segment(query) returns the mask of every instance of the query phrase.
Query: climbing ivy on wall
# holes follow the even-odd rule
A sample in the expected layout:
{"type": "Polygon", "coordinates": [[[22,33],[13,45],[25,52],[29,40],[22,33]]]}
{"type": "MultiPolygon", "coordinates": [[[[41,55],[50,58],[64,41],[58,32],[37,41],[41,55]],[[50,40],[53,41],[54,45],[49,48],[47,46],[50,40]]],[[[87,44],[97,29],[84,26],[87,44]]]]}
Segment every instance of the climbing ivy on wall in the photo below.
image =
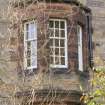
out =
{"type": "Polygon", "coordinates": [[[84,102],[88,104],[86,105],[105,105],[105,68],[101,68],[103,69],[97,69],[94,71],[93,78],[91,80],[92,87],[91,91],[87,94],[86,95],[84,99],[85,99],[84,102]]]}

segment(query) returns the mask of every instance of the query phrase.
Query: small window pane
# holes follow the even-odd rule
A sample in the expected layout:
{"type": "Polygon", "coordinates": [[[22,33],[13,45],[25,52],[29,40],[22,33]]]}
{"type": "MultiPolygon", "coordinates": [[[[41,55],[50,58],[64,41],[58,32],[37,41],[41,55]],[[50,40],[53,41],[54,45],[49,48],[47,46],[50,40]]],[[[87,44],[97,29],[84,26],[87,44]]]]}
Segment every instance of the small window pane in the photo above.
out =
{"type": "Polygon", "coordinates": [[[31,60],[29,59],[27,59],[27,67],[30,67],[31,65],[31,60]]]}
{"type": "Polygon", "coordinates": [[[32,57],[31,60],[31,66],[33,66],[37,65],[37,57],[35,56],[36,57],[32,57]]]}
{"type": "Polygon", "coordinates": [[[55,39],[55,46],[58,47],[59,47],[59,39],[55,39]]]}
{"type": "Polygon", "coordinates": [[[31,42],[29,40],[27,43],[27,49],[28,51],[31,47],[31,42]]]}
{"type": "Polygon", "coordinates": [[[37,50],[37,45],[36,41],[31,41],[31,54],[32,58],[34,55],[35,57],[37,53],[36,48],[37,50]]]}
{"type": "Polygon", "coordinates": [[[27,58],[31,58],[31,51],[29,49],[27,52],[27,58]]]}
{"type": "Polygon", "coordinates": [[[61,37],[65,37],[65,31],[63,30],[59,31],[61,32],[61,37]]]}
{"type": "Polygon", "coordinates": [[[65,65],[65,58],[63,57],[61,57],[61,64],[64,65],[65,65]]]}
{"type": "Polygon", "coordinates": [[[49,21],[49,27],[52,28],[54,27],[54,22],[53,21],[49,21]]]}
{"type": "Polygon", "coordinates": [[[54,48],[50,48],[50,55],[52,55],[53,57],[54,53],[54,48]]]}
{"type": "Polygon", "coordinates": [[[49,32],[50,30],[50,35],[48,36],[53,37],[54,37],[54,29],[50,29],[49,32]]]}
{"type": "Polygon", "coordinates": [[[34,23],[35,22],[26,24],[26,39],[28,39],[26,40],[35,39],[36,35],[35,37],[36,33],[36,27],[34,23]]]}
{"type": "Polygon", "coordinates": [[[49,41],[50,46],[53,46],[53,40],[55,40],[51,38],[49,41]]]}
{"type": "Polygon", "coordinates": [[[50,60],[50,64],[54,64],[54,59],[51,55],[50,60]]]}
{"type": "Polygon", "coordinates": [[[29,24],[26,24],[26,32],[30,31],[29,30],[29,24]]]}
{"type": "Polygon", "coordinates": [[[26,32],[26,38],[28,41],[29,37],[29,32],[26,32]]]}
{"type": "Polygon", "coordinates": [[[62,21],[60,23],[60,28],[63,29],[65,28],[65,23],[66,22],[62,21]]]}
{"type": "Polygon", "coordinates": [[[55,21],[55,28],[59,28],[59,21],[55,21]]]}
{"type": "Polygon", "coordinates": [[[65,49],[64,48],[60,48],[61,56],[65,56],[65,49]]]}
{"type": "Polygon", "coordinates": [[[55,64],[59,64],[59,57],[55,57],[55,64]]]}
{"type": "Polygon", "coordinates": [[[55,48],[55,55],[59,55],[59,48],[55,48]]]}
{"type": "Polygon", "coordinates": [[[64,43],[64,39],[61,39],[60,42],[60,46],[63,47],[64,47],[65,41],[64,43]]]}
{"type": "Polygon", "coordinates": [[[55,37],[59,37],[59,30],[57,29],[55,29],[55,37]]]}
{"type": "Polygon", "coordinates": [[[28,35],[28,40],[30,40],[34,39],[35,35],[34,31],[32,34],[31,30],[28,35]]]}
{"type": "Polygon", "coordinates": [[[35,29],[34,23],[31,23],[30,26],[30,32],[33,33],[34,33],[34,29],[35,31],[34,27],[35,29]]]}

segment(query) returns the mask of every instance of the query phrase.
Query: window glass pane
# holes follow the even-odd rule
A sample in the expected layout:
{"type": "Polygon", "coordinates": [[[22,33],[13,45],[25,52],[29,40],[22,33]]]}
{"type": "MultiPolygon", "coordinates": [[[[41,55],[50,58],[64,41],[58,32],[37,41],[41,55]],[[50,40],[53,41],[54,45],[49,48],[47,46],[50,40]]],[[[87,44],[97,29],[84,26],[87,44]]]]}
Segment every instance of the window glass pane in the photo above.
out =
{"type": "Polygon", "coordinates": [[[34,22],[34,39],[37,39],[37,26],[34,22]]]}
{"type": "Polygon", "coordinates": [[[30,67],[31,65],[31,60],[29,59],[27,59],[27,67],[30,67]]]}
{"type": "Polygon", "coordinates": [[[54,37],[54,29],[49,29],[50,33],[49,31],[50,35],[48,36],[53,37],[54,37]]]}
{"type": "Polygon", "coordinates": [[[55,55],[59,55],[59,48],[55,48],[55,55]]]}
{"type": "Polygon", "coordinates": [[[64,30],[60,30],[61,34],[61,37],[65,37],[65,31],[64,30]]]}
{"type": "Polygon", "coordinates": [[[27,32],[26,33],[26,38],[28,41],[29,37],[29,33],[30,35],[29,31],[27,32]]]}
{"type": "Polygon", "coordinates": [[[80,45],[80,31],[81,27],[79,26],[77,26],[77,33],[78,41],[78,45],[80,45]]]}
{"type": "Polygon", "coordinates": [[[27,43],[27,49],[28,51],[31,47],[31,42],[29,40],[27,43]]]}
{"type": "Polygon", "coordinates": [[[63,47],[64,47],[65,41],[64,43],[64,39],[61,39],[60,42],[60,46],[63,47]]]}
{"type": "Polygon", "coordinates": [[[50,58],[50,64],[54,64],[54,59],[51,55],[50,58]]]}
{"type": "Polygon", "coordinates": [[[53,28],[54,26],[54,21],[49,21],[49,28],[53,28]]]}
{"type": "Polygon", "coordinates": [[[55,57],[55,64],[59,64],[59,57],[55,57]]]}
{"type": "Polygon", "coordinates": [[[59,21],[55,21],[55,28],[59,28],[59,21]]]}
{"type": "Polygon", "coordinates": [[[55,39],[55,46],[58,47],[59,47],[59,39],[55,39]]]}
{"type": "Polygon", "coordinates": [[[65,58],[63,57],[61,57],[61,64],[64,65],[65,65],[65,58]]]}
{"type": "Polygon", "coordinates": [[[30,32],[33,33],[34,33],[34,30],[35,26],[34,28],[35,24],[33,23],[31,23],[30,26],[30,32]]]}
{"type": "Polygon", "coordinates": [[[62,21],[60,23],[60,28],[63,29],[65,28],[65,23],[66,22],[62,21]]]}
{"type": "Polygon", "coordinates": [[[34,34],[35,36],[34,29],[35,28],[33,23],[29,24],[29,39],[34,39],[34,34]]]}
{"type": "Polygon", "coordinates": [[[54,53],[54,48],[50,48],[50,55],[52,55],[53,57],[54,53]]]}
{"type": "Polygon", "coordinates": [[[55,29],[55,37],[59,37],[59,29],[55,29]]]}
{"type": "Polygon", "coordinates": [[[65,56],[65,49],[64,48],[60,48],[61,56],[65,56]]]}
{"type": "Polygon", "coordinates": [[[29,24],[26,24],[26,32],[29,32],[29,24]]]}
{"type": "Polygon", "coordinates": [[[27,58],[31,58],[31,51],[29,49],[27,52],[27,58]]]}
{"type": "Polygon", "coordinates": [[[52,45],[53,47],[53,40],[55,39],[51,38],[49,41],[50,48],[52,45]]]}
{"type": "Polygon", "coordinates": [[[37,55],[37,42],[35,41],[31,41],[31,56],[33,57],[37,55]]]}
{"type": "Polygon", "coordinates": [[[35,24],[33,23],[35,22],[26,24],[26,32],[27,40],[34,39],[36,38],[36,31],[37,29],[35,24]]]}
{"type": "Polygon", "coordinates": [[[31,60],[31,66],[36,66],[37,64],[37,57],[35,56],[36,57],[32,57],[31,60]]]}
{"type": "Polygon", "coordinates": [[[30,30],[27,37],[28,37],[28,40],[32,39],[32,36],[30,30]]]}

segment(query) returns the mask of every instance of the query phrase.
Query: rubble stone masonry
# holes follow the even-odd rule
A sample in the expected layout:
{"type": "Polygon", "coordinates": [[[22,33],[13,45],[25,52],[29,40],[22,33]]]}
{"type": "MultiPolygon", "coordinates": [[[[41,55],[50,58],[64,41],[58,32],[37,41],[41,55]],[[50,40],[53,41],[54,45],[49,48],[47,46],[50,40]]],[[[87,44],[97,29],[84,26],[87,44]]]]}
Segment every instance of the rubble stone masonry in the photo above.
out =
{"type": "Polygon", "coordinates": [[[98,66],[98,68],[102,68],[105,67],[105,11],[104,13],[105,9],[105,0],[87,0],[87,4],[86,5],[92,9],[92,13],[93,17],[92,16],[93,26],[93,53],[94,51],[93,56],[94,65],[97,69],[98,66]]]}

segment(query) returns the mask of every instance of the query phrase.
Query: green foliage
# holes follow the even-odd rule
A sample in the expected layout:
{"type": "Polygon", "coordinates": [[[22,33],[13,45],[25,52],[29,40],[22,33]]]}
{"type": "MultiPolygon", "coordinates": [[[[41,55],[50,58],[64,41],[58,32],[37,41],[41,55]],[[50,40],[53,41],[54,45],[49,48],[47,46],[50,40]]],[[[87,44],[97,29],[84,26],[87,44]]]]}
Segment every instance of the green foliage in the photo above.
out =
{"type": "Polygon", "coordinates": [[[105,68],[101,69],[96,69],[94,73],[94,75],[91,80],[92,87],[91,91],[87,94],[86,95],[84,99],[84,102],[88,104],[86,105],[105,105],[105,68]]]}

